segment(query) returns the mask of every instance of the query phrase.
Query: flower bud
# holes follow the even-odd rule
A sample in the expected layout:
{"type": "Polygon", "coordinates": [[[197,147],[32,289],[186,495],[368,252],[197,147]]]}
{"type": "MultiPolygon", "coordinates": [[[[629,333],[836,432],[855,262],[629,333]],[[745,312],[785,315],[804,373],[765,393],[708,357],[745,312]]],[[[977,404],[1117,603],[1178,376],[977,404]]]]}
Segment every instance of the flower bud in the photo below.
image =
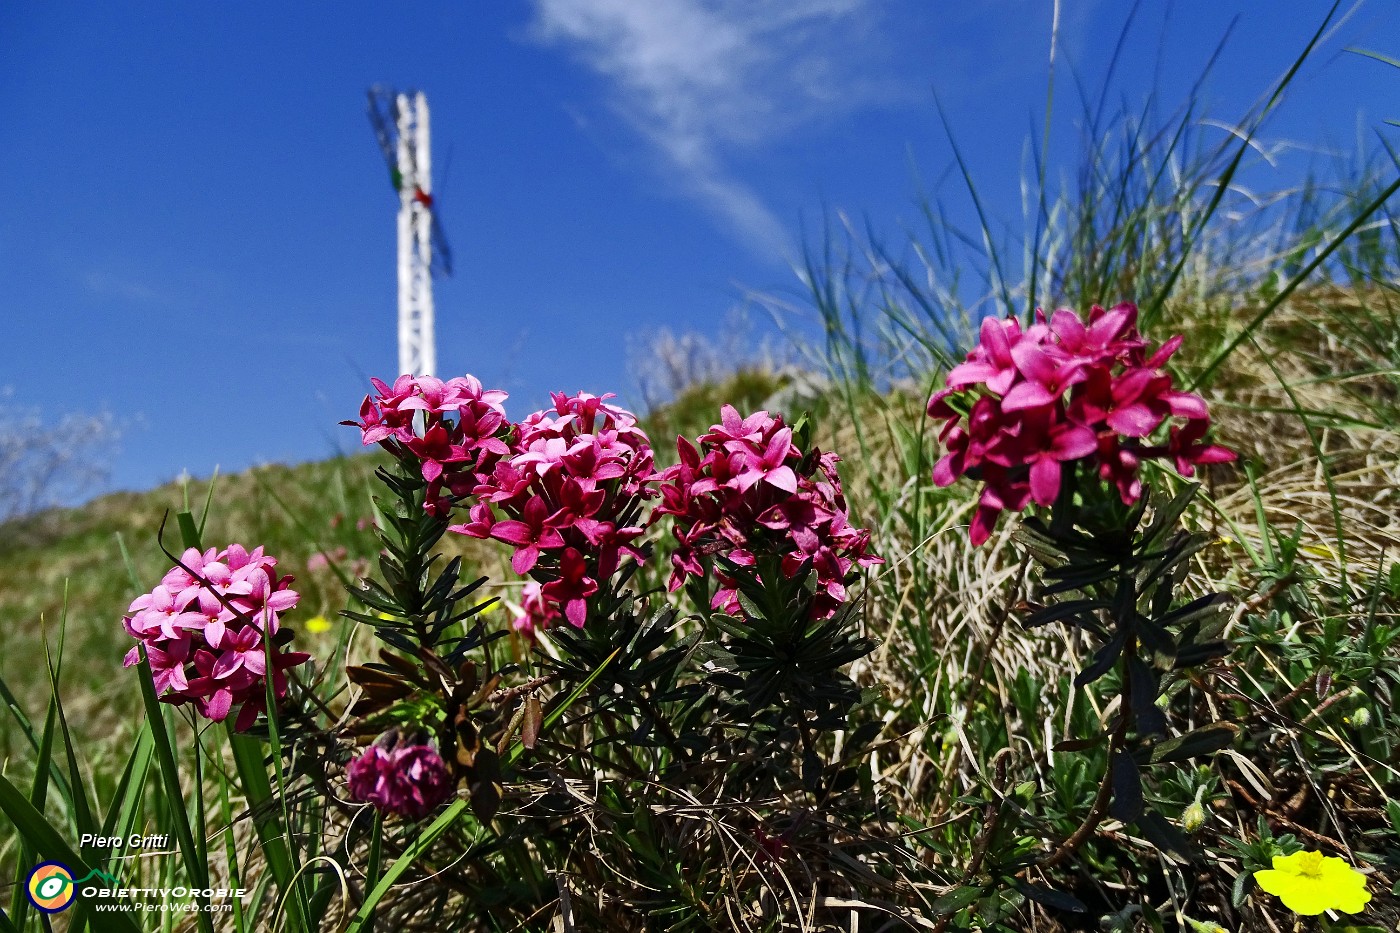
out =
{"type": "Polygon", "coordinates": [[[1223,926],[1211,921],[1198,921],[1187,916],[1185,919],[1193,933],[1230,933],[1223,926]]]}
{"type": "Polygon", "coordinates": [[[1202,796],[1204,792],[1204,786],[1198,790],[1194,801],[1184,811],[1181,822],[1186,832],[1195,833],[1202,828],[1206,820],[1206,813],[1202,803],[1202,796]]]}
{"type": "Polygon", "coordinates": [[[1371,714],[1368,707],[1362,706],[1356,709],[1346,718],[1346,722],[1358,728],[1368,726],[1371,720],[1371,714]]]}

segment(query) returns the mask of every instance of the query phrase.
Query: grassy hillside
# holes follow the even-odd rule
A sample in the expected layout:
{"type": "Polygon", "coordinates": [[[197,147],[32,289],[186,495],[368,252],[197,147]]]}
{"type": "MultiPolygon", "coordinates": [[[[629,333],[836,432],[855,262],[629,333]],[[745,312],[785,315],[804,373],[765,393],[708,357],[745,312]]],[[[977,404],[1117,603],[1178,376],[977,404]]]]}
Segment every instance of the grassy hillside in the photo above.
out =
{"type": "MultiPolygon", "coordinates": [[[[115,674],[132,641],[120,625],[128,604],[172,565],[159,548],[158,535],[163,518],[188,507],[198,514],[210,503],[206,540],[260,542],[282,560],[282,571],[296,575],[306,614],[332,617],[344,604],[344,593],[330,570],[307,571],[307,561],[316,553],[334,554],[345,567],[374,553],[371,539],[355,526],[373,517],[369,482],[377,461],[367,456],[290,466],[262,466],[234,476],[169,484],[145,493],[111,493],[76,509],[51,511],[0,529],[0,675],[32,715],[41,710],[49,691],[44,655],[44,635],[55,645],[62,625],[65,643],[62,685],[73,699],[69,714],[77,734],[97,741],[84,747],[101,748],[109,738],[119,744],[138,724],[139,696],[135,680],[115,674]]],[[[21,753],[14,721],[0,723],[0,748],[8,759],[21,753]]],[[[172,517],[164,543],[177,554],[182,550],[172,517]]]]}
{"type": "MultiPolygon", "coordinates": [[[[539,645],[513,633],[483,645],[470,638],[507,630],[514,610],[494,608],[481,630],[448,620],[466,655],[426,649],[428,574],[385,572],[373,532],[376,454],[103,498],[0,533],[0,674],[17,707],[0,720],[1,804],[26,824],[0,842],[0,876],[22,881],[30,856],[92,824],[91,801],[139,827],[194,826],[179,847],[184,870],[222,881],[257,878],[261,894],[228,928],[340,929],[373,916],[398,930],[662,929],[1032,931],[1392,930],[1400,921],[1400,225],[1389,203],[1400,177],[1390,153],[1269,199],[1235,191],[1268,106],[1244,119],[1240,137],[1207,144],[1190,105],[1162,127],[1131,111],[1109,121],[1085,103],[1086,147],[1077,175],[1055,188],[1044,165],[1027,180],[1035,215],[1020,236],[954,228],[936,201],[925,205],[930,228],[893,249],[849,228],[812,247],[803,275],[823,341],[803,348],[811,373],[747,371],[692,386],[647,421],[660,459],[717,420],[722,403],[814,416],[811,446],[837,453],[851,519],[885,562],[849,579],[849,603],[830,626],[807,615],[808,596],[766,587],[744,592],[736,616],[713,612],[705,593],[666,592],[668,530],[649,532],[657,552],[619,594],[595,597],[581,634],[561,624],[539,645]],[[1035,309],[1135,301],[1150,344],[1183,338],[1166,371],[1209,403],[1217,440],[1239,456],[1200,471],[1198,495],[1166,460],[1141,466],[1150,494],[1140,535],[1126,503],[1063,485],[1052,506],[1005,515],[980,547],[967,534],[985,472],[940,488],[932,471],[945,449],[925,406],[992,316],[1032,322],[1035,309]],[[286,620],[313,657],[278,724],[250,745],[195,717],[143,710],[133,672],[122,672],[122,610],[170,565],[155,537],[167,510],[206,515],[205,544],[264,544],[296,578],[303,602],[286,620]],[[431,824],[375,815],[345,796],[355,738],[428,721],[456,744],[457,796],[431,824]],[[1350,921],[1298,911],[1256,884],[1256,873],[1303,850],[1364,875],[1371,902],[1350,921]],[[390,613],[353,626],[335,612],[365,608],[339,582],[379,582],[390,613]],[[344,668],[371,656],[377,619],[404,620],[378,673],[344,668]],[[399,720],[350,710],[352,698],[379,693],[399,720]],[[61,708],[49,690],[44,638],[56,663],[62,622],[61,708]],[[793,701],[749,686],[791,676],[793,701]],[[1066,527],[1029,520],[1082,508],[1066,527]],[[481,670],[508,677],[474,690],[481,670]],[[825,694],[800,679],[818,669],[825,694]],[[168,731],[176,749],[154,760],[168,731]],[[430,705],[440,686],[453,707],[430,705]]],[[[464,557],[462,579],[492,579],[463,600],[520,594],[504,548],[448,534],[436,547],[464,557]]],[[[415,554],[433,526],[412,489],[388,540],[415,554]]],[[[132,869],[145,884],[174,876],[173,860],[132,869]]],[[[510,399],[514,419],[547,400],[510,399]]],[[[791,469],[813,470],[816,458],[793,452],[791,469]]]]}

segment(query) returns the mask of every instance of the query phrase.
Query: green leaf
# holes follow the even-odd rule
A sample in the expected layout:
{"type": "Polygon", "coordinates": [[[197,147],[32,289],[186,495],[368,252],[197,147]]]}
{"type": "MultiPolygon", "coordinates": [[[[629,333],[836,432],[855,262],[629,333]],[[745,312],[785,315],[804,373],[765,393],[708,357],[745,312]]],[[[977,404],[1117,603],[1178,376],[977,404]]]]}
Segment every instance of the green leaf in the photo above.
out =
{"type": "MultiPolygon", "coordinates": [[[[53,747],[56,733],[57,719],[56,697],[51,697],[46,714],[45,725],[36,760],[34,778],[28,802],[40,813],[44,808],[50,783],[50,774],[56,774],[52,768],[53,747]]],[[[21,848],[20,864],[16,866],[17,871],[11,902],[11,911],[15,916],[17,925],[24,926],[30,906],[24,894],[25,874],[28,870],[25,865],[33,855],[32,848],[26,841],[21,848]]]]}
{"type": "Polygon", "coordinates": [[[1254,884],[1253,873],[1248,871],[1241,871],[1236,877],[1232,889],[1231,903],[1236,908],[1241,908],[1254,884]]]}
{"type": "Polygon", "coordinates": [[[186,548],[201,548],[199,529],[191,513],[187,511],[177,512],[177,525],[181,534],[182,542],[186,548]]]}
{"type": "Polygon", "coordinates": [[[1070,912],[1081,913],[1087,912],[1087,907],[1078,899],[1066,892],[1039,885],[1021,882],[1016,885],[1017,890],[1032,900],[1049,907],[1070,912]]]}
{"type": "Polygon", "coordinates": [[[1149,809],[1142,813],[1135,823],[1140,835],[1162,851],[1176,856],[1186,861],[1192,860],[1193,853],[1190,841],[1173,825],[1158,812],[1149,809]]]}
{"type": "Polygon", "coordinates": [[[1172,499],[1160,508],[1154,508],[1153,520],[1144,534],[1142,546],[1146,551],[1158,542],[1163,534],[1173,529],[1200,488],[1200,483],[1187,482],[1172,499]]]}
{"type": "Polygon", "coordinates": [[[1180,736],[1157,744],[1152,750],[1149,761],[1154,764],[1177,762],[1203,755],[1212,754],[1225,748],[1232,744],[1239,730],[1238,726],[1225,722],[1218,722],[1192,731],[1180,736]]]}
{"type": "Polygon", "coordinates": [[[984,889],[979,886],[966,885],[956,888],[952,891],[935,899],[929,906],[929,915],[936,917],[952,914],[966,907],[983,897],[984,889]]]}
{"type": "Polygon", "coordinates": [[[1124,823],[1134,822],[1142,815],[1144,804],[1141,776],[1136,763],[1129,753],[1121,751],[1114,751],[1111,758],[1112,784],[1112,798],[1109,809],[1110,815],[1124,823]]]}

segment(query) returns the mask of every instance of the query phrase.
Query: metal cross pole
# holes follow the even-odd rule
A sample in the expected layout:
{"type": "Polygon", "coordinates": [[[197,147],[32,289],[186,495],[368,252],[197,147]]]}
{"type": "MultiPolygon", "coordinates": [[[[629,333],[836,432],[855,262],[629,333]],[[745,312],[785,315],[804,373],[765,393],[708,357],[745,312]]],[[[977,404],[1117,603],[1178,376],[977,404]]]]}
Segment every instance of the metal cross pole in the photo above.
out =
{"type": "Polygon", "coordinates": [[[398,337],[400,374],[434,375],[436,370],[433,297],[431,275],[433,217],[432,210],[429,118],[425,95],[420,91],[411,96],[401,93],[395,97],[394,115],[396,127],[399,208],[398,219],[398,337]]]}

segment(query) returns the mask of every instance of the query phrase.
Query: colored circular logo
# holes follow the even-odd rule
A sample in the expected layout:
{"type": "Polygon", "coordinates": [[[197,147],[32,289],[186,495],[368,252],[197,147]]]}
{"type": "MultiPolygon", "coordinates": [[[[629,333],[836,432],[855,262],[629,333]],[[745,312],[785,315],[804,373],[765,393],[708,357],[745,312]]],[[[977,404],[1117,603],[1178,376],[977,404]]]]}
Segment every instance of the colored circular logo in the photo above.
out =
{"type": "Polygon", "coordinates": [[[33,868],[29,874],[26,887],[28,896],[31,902],[38,910],[48,913],[57,913],[69,907],[75,899],[76,889],[71,871],[66,865],[58,862],[45,862],[33,868]]]}

